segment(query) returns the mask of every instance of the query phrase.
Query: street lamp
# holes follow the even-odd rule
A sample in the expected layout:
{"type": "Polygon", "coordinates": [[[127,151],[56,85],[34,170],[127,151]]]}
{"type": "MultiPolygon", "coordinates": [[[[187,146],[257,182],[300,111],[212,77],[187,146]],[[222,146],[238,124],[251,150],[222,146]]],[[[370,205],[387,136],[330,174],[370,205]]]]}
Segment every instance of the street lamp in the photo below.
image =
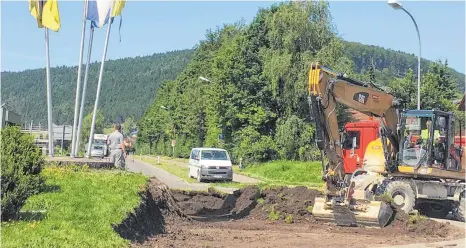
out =
{"type": "Polygon", "coordinates": [[[412,15],[405,9],[402,6],[401,2],[400,2],[397,0],[388,0],[388,5],[394,9],[396,10],[400,9],[402,10],[409,15],[413,22],[415,26],[417,33],[419,44],[418,64],[418,87],[417,85],[418,90],[417,99],[417,109],[420,110],[420,89],[421,81],[420,83],[421,59],[421,40],[419,30],[416,22],[412,15]]]}
{"type": "MultiPolygon", "coordinates": [[[[223,129],[222,125],[217,125],[218,128],[219,126],[222,130],[221,129],[222,133],[218,135],[218,143],[220,143],[220,140],[223,140],[223,129]]],[[[212,83],[212,81],[207,78],[200,76],[199,79],[206,82],[212,83]]]]}
{"type": "Polygon", "coordinates": [[[204,77],[200,76],[199,78],[200,80],[205,81],[210,83],[212,82],[208,79],[204,77]]]}

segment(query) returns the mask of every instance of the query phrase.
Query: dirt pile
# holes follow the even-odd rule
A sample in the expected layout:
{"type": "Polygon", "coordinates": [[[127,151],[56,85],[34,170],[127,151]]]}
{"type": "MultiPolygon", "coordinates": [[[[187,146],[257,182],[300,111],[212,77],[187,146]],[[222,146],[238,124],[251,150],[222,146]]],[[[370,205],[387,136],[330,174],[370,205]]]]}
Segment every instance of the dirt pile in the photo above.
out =
{"type": "Polygon", "coordinates": [[[252,212],[250,217],[253,218],[267,220],[265,219],[274,220],[286,220],[288,216],[288,222],[293,221],[291,222],[314,221],[311,213],[315,198],[323,195],[320,191],[309,189],[303,186],[293,188],[283,187],[262,190],[260,203],[252,212]]]}
{"type": "Polygon", "coordinates": [[[114,228],[122,237],[133,241],[131,246],[164,247],[309,247],[319,247],[323,245],[322,240],[326,240],[325,247],[366,247],[371,244],[398,244],[430,242],[465,237],[461,231],[448,224],[440,223],[426,219],[407,215],[402,212],[396,214],[395,218],[387,227],[380,229],[353,227],[342,227],[317,221],[312,217],[312,208],[316,197],[322,196],[321,192],[304,187],[288,188],[284,187],[260,190],[256,187],[252,186],[236,191],[232,194],[224,194],[211,189],[207,192],[197,191],[170,190],[156,179],[152,179],[148,188],[142,196],[143,200],[133,214],[129,214],[127,219],[114,228]]]}
{"type": "Polygon", "coordinates": [[[153,235],[162,234],[166,232],[166,226],[167,222],[171,222],[179,220],[184,221],[188,221],[189,219],[180,209],[171,195],[167,187],[159,181],[155,179],[151,179],[149,183],[148,188],[141,193],[141,202],[139,206],[123,220],[123,222],[117,225],[113,225],[113,229],[122,237],[131,241],[140,243],[145,241],[153,235]]]}
{"type": "Polygon", "coordinates": [[[425,217],[417,215],[409,215],[401,211],[397,211],[393,221],[386,227],[383,229],[393,229],[396,231],[403,231],[411,233],[418,235],[423,235],[443,237],[447,237],[457,230],[448,223],[443,223],[428,219],[425,217]]]}
{"type": "Polygon", "coordinates": [[[219,218],[223,217],[228,218],[241,218],[249,214],[249,212],[257,205],[257,200],[260,196],[259,188],[252,186],[234,192],[233,194],[223,194],[210,188],[207,192],[199,191],[172,190],[171,193],[182,212],[189,216],[193,216],[203,218],[219,218]]]}

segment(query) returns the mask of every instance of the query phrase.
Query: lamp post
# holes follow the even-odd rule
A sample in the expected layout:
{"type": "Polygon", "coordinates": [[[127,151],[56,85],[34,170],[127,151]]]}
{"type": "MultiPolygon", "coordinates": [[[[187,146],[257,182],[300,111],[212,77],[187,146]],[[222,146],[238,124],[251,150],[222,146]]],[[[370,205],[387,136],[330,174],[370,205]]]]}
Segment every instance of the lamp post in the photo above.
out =
{"type": "MultiPolygon", "coordinates": [[[[221,132],[222,133],[218,135],[218,144],[222,143],[220,142],[223,141],[223,126],[219,125],[216,126],[222,129],[221,132]]],[[[210,79],[200,76],[199,79],[206,82],[211,83],[213,83],[210,79]]],[[[222,89],[221,87],[220,89],[222,89]]]]}
{"type": "Polygon", "coordinates": [[[417,96],[417,109],[420,110],[420,87],[421,83],[420,78],[421,64],[421,40],[419,30],[416,22],[412,15],[405,9],[403,8],[401,3],[397,0],[388,0],[388,5],[394,9],[396,10],[400,9],[402,10],[409,15],[413,22],[415,26],[417,33],[419,45],[418,62],[418,83],[417,87],[418,91],[417,96]]]}

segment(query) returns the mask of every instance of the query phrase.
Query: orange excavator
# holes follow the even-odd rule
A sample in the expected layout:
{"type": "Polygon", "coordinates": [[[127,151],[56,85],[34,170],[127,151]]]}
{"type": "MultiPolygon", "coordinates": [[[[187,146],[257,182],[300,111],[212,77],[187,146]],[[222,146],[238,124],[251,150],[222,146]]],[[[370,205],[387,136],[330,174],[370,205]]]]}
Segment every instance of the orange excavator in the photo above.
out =
{"type": "Polygon", "coordinates": [[[455,144],[455,134],[462,140],[462,124],[457,121],[452,113],[439,110],[403,110],[400,102],[392,95],[373,84],[352,79],[316,63],[312,65],[309,74],[308,99],[316,127],[316,143],[322,154],[322,176],[326,186],[326,197],[316,198],[312,213],[318,219],[329,220],[343,226],[367,225],[385,227],[393,214],[393,208],[384,201],[375,200],[384,195],[388,195],[392,206],[410,214],[418,204],[427,204],[440,215],[451,212],[458,219],[464,221],[465,175],[465,162],[466,154],[461,144],[455,144]],[[355,150],[359,141],[353,135],[343,135],[339,132],[336,111],[336,103],[343,104],[358,111],[378,119],[380,125],[379,134],[365,149],[361,168],[356,169],[350,176],[346,175],[344,167],[344,149],[355,150]],[[329,161],[324,164],[324,156],[329,161]]]}

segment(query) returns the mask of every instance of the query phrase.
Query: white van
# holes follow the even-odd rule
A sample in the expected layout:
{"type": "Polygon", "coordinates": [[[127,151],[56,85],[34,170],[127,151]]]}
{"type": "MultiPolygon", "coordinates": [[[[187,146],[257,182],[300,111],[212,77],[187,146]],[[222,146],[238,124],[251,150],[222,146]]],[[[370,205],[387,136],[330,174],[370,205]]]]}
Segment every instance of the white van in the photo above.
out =
{"type": "Polygon", "coordinates": [[[213,148],[193,148],[189,160],[189,165],[188,176],[191,178],[197,178],[198,181],[201,182],[205,180],[213,180],[232,181],[233,175],[232,168],[232,164],[229,155],[227,151],[223,149],[213,148]]]}

